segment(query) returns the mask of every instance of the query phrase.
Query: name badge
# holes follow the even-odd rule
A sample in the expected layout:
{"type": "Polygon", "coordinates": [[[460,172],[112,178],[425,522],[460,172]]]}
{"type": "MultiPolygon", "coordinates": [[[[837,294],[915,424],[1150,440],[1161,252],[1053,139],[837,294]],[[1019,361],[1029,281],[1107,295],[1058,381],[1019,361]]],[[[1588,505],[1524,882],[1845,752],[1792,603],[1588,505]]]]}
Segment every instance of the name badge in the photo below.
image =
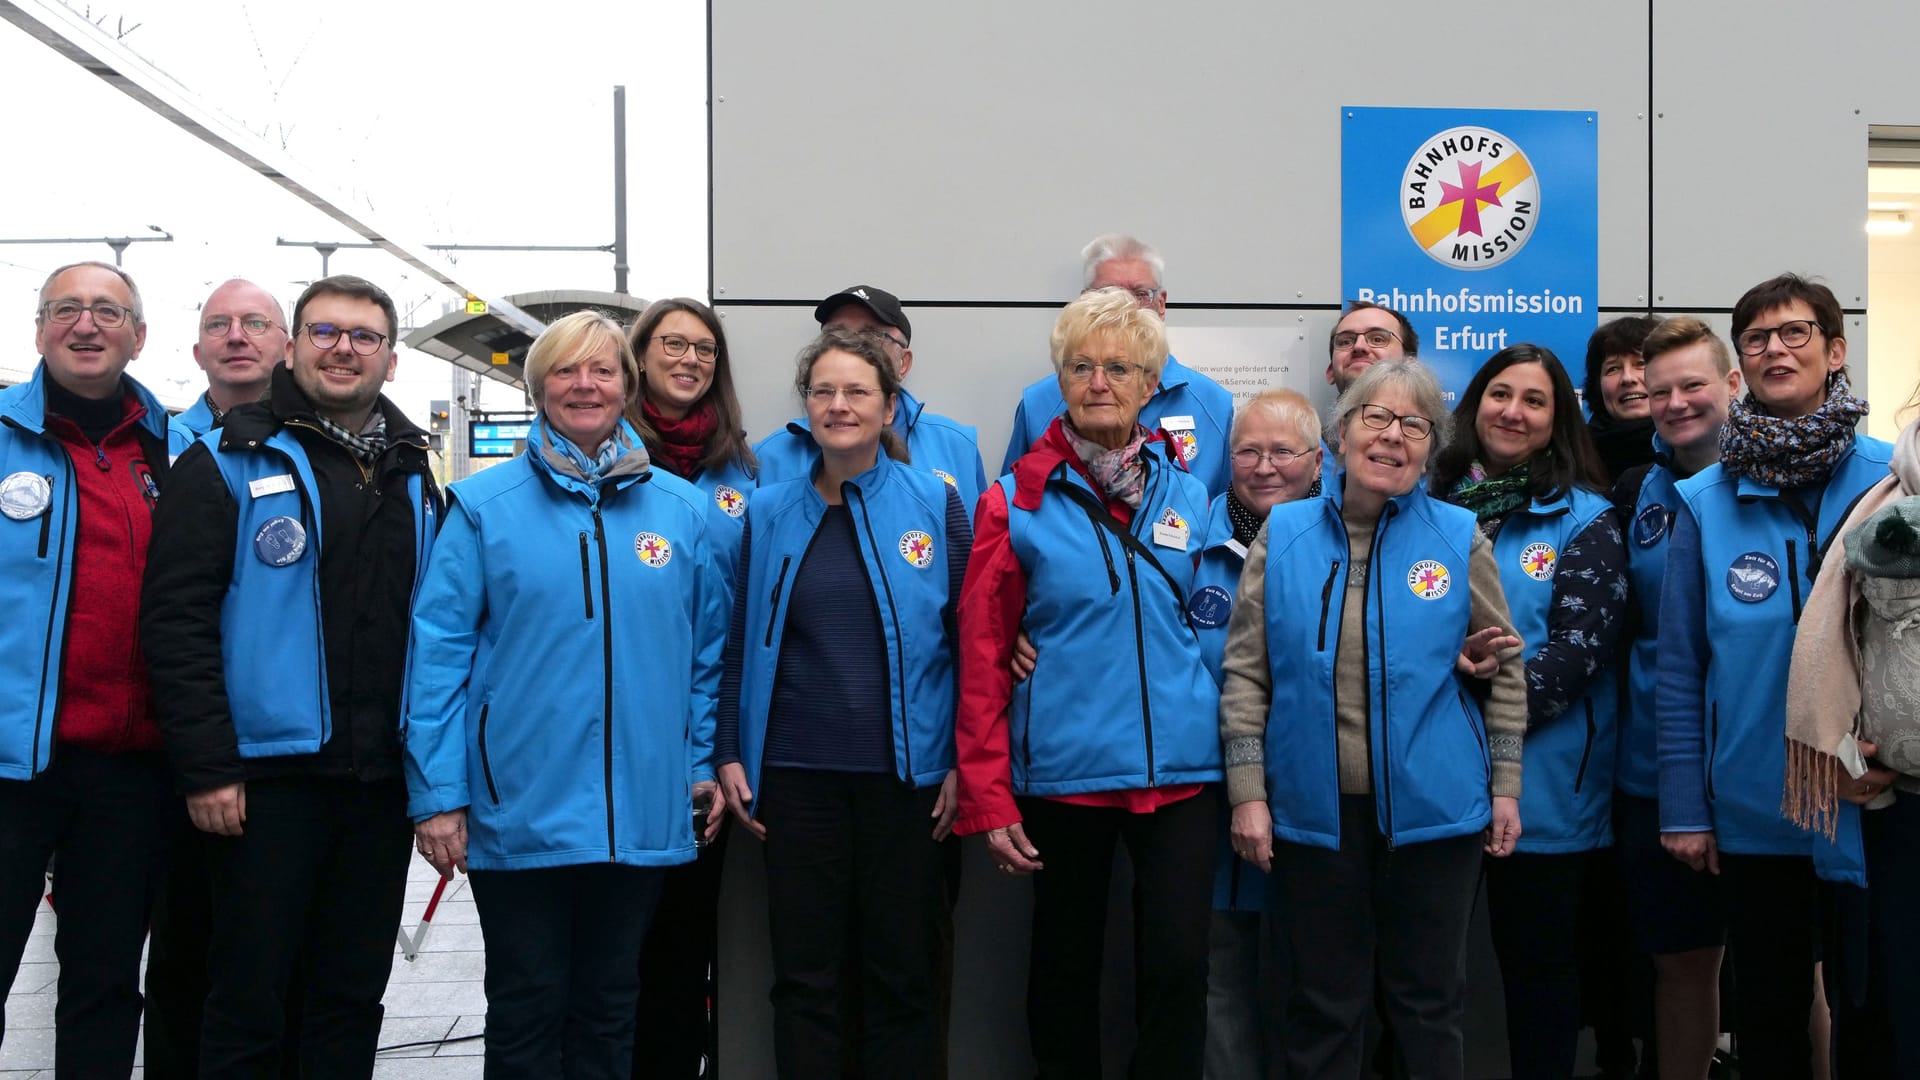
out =
{"type": "Polygon", "coordinates": [[[1166,416],[1161,418],[1160,426],[1168,431],[1191,430],[1195,427],[1194,417],[1190,415],[1181,415],[1179,416],[1166,416]]]}
{"type": "Polygon", "coordinates": [[[1238,557],[1244,561],[1248,553],[1248,547],[1236,539],[1229,539],[1225,545],[1229,551],[1233,552],[1238,557]]]}
{"type": "Polygon", "coordinates": [[[253,480],[249,484],[250,497],[259,498],[279,493],[295,491],[295,481],[290,473],[253,480]]]}
{"type": "Polygon", "coordinates": [[[1184,551],[1187,547],[1191,529],[1156,522],[1153,533],[1155,545],[1184,551]]]}

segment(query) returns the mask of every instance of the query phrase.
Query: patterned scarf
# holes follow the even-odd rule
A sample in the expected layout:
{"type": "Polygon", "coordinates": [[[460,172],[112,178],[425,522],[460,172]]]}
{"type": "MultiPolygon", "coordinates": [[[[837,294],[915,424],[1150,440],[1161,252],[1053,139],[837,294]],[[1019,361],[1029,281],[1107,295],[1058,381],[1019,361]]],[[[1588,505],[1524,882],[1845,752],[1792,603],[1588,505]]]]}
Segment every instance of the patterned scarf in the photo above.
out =
{"type": "Polygon", "coordinates": [[[1746,476],[1759,483],[1781,489],[1824,483],[1853,442],[1856,425],[1868,412],[1868,403],[1850,394],[1850,383],[1843,371],[1830,376],[1827,400],[1809,415],[1792,418],[1775,418],[1750,396],[1731,405],[1721,436],[1721,465],[1730,476],[1746,476]]]}
{"type": "Polygon", "coordinates": [[[1140,459],[1141,450],[1152,434],[1136,422],[1133,434],[1125,445],[1118,449],[1110,450],[1081,436],[1066,419],[1062,417],[1062,430],[1092,477],[1095,485],[1108,500],[1118,501],[1137,511],[1141,506],[1146,478],[1145,465],[1140,459]]]}
{"type": "Polygon", "coordinates": [[[390,444],[386,433],[386,419],[383,410],[376,404],[360,434],[354,434],[323,416],[315,416],[318,426],[332,439],[338,443],[365,466],[373,467],[390,444]]]}
{"type": "Polygon", "coordinates": [[[1262,516],[1242,502],[1230,488],[1227,494],[1227,508],[1234,539],[1244,545],[1250,545],[1264,521],[1262,516]]]}
{"type": "Polygon", "coordinates": [[[597,483],[604,472],[612,467],[624,451],[620,438],[621,430],[618,426],[612,435],[600,445],[596,452],[590,457],[577,445],[551,428],[543,418],[540,424],[549,445],[566,458],[589,484],[597,483]]]}
{"type": "Polygon", "coordinates": [[[704,401],[677,420],[660,413],[651,401],[643,398],[641,404],[643,416],[657,435],[657,445],[651,448],[654,458],[668,470],[682,478],[692,477],[699,472],[718,424],[717,410],[711,401],[704,401]]]}
{"type": "Polygon", "coordinates": [[[1475,460],[1464,478],[1457,482],[1446,496],[1447,501],[1473,511],[1478,519],[1482,533],[1491,537],[1492,532],[1507,515],[1529,504],[1529,463],[1523,462],[1499,477],[1489,477],[1483,464],[1475,460]]]}

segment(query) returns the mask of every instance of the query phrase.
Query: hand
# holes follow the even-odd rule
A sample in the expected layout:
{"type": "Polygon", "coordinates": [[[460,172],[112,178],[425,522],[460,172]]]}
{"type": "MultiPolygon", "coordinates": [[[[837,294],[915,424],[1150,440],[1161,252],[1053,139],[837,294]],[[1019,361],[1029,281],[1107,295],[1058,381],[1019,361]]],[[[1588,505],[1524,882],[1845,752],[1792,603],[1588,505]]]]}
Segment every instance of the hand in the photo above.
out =
{"type": "Polygon", "coordinates": [[[728,802],[723,788],[715,781],[699,781],[692,784],[691,794],[692,800],[696,805],[705,797],[708,801],[707,824],[701,839],[710,844],[716,839],[724,824],[728,802]]]}
{"type": "Polygon", "coordinates": [[[1231,814],[1231,846],[1239,857],[1256,866],[1263,872],[1270,872],[1273,846],[1273,827],[1270,807],[1265,801],[1250,800],[1233,806],[1231,814]]]}
{"type": "Polygon", "coordinates": [[[1486,831],[1483,849],[1488,855],[1495,857],[1506,857],[1514,852],[1522,831],[1517,798],[1504,796],[1493,796],[1492,801],[1492,820],[1486,831]]]}
{"type": "Polygon", "coordinates": [[[1868,759],[1867,772],[1857,779],[1850,776],[1837,760],[1832,766],[1836,772],[1836,790],[1841,798],[1858,805],[1866,805],[1888,790],[1896,777],[1895,771],[1884,766],[1873,764],[1871,759],[1877,755],[1878,745],[1862,739],[1857,742],[1862,757],[1868,759]]]}
{"type": "Polygon", "coordinates": [[[957,772],[950,770],[943,779],[931,816],[935,822],[931,837],[934,842],[944,841],[952,832],[953,826],[958,815],[957,788],[957,772]]]}
{"type": "Polygon", "coordinates": [[[231,784],[194,793],[186,796],[186,805],[193,824],[203,832],[224,836],[240,836],[243,832],[242,826],[246,818],[245,782],[236,782],[231,784]]]}
{"type": "Polygon", "coordinates": [[[445,878],[451,878],[455,869],[463,873],[467,872],[467,816],[465,807],[436,814],[414,825],[418,852],[445,878]]]}
{"type": "Polygon", "coordinates": [[[987,834],[989,852],[1003,873],[1025,875],[1044,868],[1039,859],[1039,852],[1027,839],[1022,823],[1017,822],[1009,826],[989,830],[987,834]]]}
{"type": "Polygon", "coordinates": [[[1490,679],[1498,672],[1501,660],[1499,653],[1521,647],[1522,641],[1519,637],[1498,626],[1490,626],[1474,632],[1467,637],[1456,660],[1456,671],[1467,678],[1490,679]]]}
{"type": "Polygon", "coordinates": [[[1015,682],[1023,681],[1031,675],[1037,663],[1037,652],[1025,630],[1020,630],[1017,635],[1010,662],[1011,671],[1015,682]]]}
{"type": "Polygon", "coordinates": [[[1661,842],[1666,851],[1696,871],[1705,871],[1715,875],[1720,873],[1717,845],[1714,833],[1710,831],[1694,832],[1665,832],[1661,834],[1661,842]]]}
{"type": "Polygon", "coordinates": [[[758,838],[764,841],[766,834],[765,827],[750,816],[750,806],[753,798],[743,765],[735,762],[721,765],[718,771],[719,779],[716,794],[716,807],[723,804],[731,809],[736,819],[758,838]]]}

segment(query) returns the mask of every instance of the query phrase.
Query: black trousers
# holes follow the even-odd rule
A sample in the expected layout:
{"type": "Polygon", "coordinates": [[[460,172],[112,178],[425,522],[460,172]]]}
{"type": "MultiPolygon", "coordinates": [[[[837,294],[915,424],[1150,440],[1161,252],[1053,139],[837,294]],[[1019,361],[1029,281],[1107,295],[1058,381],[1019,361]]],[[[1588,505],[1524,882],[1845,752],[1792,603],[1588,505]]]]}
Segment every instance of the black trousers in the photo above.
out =
{"type": "MultiPolygon", "coordinates": [[[[632,1073],[634,1008],[640,982],[634,959],[641,952],[661,891],[665,868],[596,864],[507,871],[474,870],[470,876],[486,950],[485,990],[488,1001],[484,1074],[487,1080],[562,1077],[572,1080],[624,1080],[632,1073]]],[[[662,933],[677,932],[663,923],[662,933]]]]}
{"type": "Polygon", "coordinates": [[[774,983],[773,989],[775,1058],[781,1078],[810,1078],[838,1076],[841,1062],[841,987],[859,979],[864,1043],[856,1056],[864,1077],[928,1077],[936,1070],[935,998],[930,960],[937,908],[941,903],[941,848],[931,840],[931,813],[939,788],[912,789],[890,775],[768,767],[761,776],[756,813],[768,830],[765,851],[774,983]],[[849,933],[858,937],[859,973],[843,971],[849,933]]]}
{"type": "MultiPolygon", "coordinates": [[[[12,986],[43,895],[49,858],[57,855],[53,885],[57,916],[55,947],[59,970],[55,1023],[55,1076],[62,1078],[128,1076],[133,1066],[142,1005],[138,970],[152,896],[164,867],[175,800],[159,752],[107,755],[56,746],[49,768],[30,781],[0,781],[0,988],[12,986]]],[[[4,1004],[0,1002],[0,1042],[5,1042],[4,1004]]]]}
{"type": "Polygon", "coordinates": [[[632,1075],[637,1080],[718,1080],[718,895],[731,825],[726,825],[712,844],[699,850],[696,861],[666,868],[654,920],[671,932],[648,935],[640,950],[639,983],[633,1038],[632,1075]]]}
{"type": "Polygon", "coordinates": [[[1809,856],[1736,855],[1723,852],[1719,855],[1723,889],[1728,911],[1733,990],[1732,1031],[1736,1036],[1741,1080],[1810,1080],[1812,1054],[1808,1026],[1813,996],[1815,878],[1809,856]]]}
{"type": "Polygon", "coordinates": [[[305,1002],[301,1019],[300,1072],[307,1077],[371,1077],[383,1010],[381,1000],[391,968],[412,848],[404,784],[397,779],[369,783],[308,777],[250,780],[246,786],[247,816],[241,837],[212,837],[208,845],[213,921],[208,963],[210,982],[201,1038],[201,1076],[271,1078],[281,1076],[286,1000],[296,967],[303,975],[305,1002]]]}
{"type": "Polygon", "coordinates": [[[1275,840],[1273,915],[1292,953],[1292,990],[1287,1011],[1286,1073],[1294,1080],[1349,1080],[1363,1074],[1366,1021],[1378,989],[1404,1077],[1414,1080],[1463,1080],[1466,936],[1482,866],[1481,835],[1475,834],[1390,848],[1377,828],[1373,796],[1342,796],[1340,849],[1332,850],[1275,840]]]}
{"type": "Polygon", "coordinates": [[[1836,947],[1827,950],[1827,990],[1834,1017],[1833,1036],[1836,1077],[1920,1077],[1920,926],[1913,918],[1916,897],[1920,897],[1920,797],[1901,792],[1893,806],[1861,813],[1869,888],[1835,885],[1836,947]]]}
{"type": "Polygon", "coordinates": [[[1485,862],[1489,920],[1503,983],[1512,1080],[1566,1080],[1573,1075],[1581,1022],[1581,975],[1579,961],[1579,921],[1590,861],[1588,852],[1565,854],[1516,853],[1504,858],[1489,858],[1485,862]]]}
{"type": "Polygon", "coordinates": [[[1116,846],[1124,843],[1133,871],[1136,1048],[1128,1075],[1157,1080],[1199,1080],[1204,1066],[1208,956],[1219,793],[1211,786],[1198,795],[1144,814],[1029,797],[1018,800],[1026,833],[1046,867],[1035,874],[1027,1006],[1032,1050],[1042,1079],[1101,1076],[1100,988],[1111,874],[1116,846]]]}

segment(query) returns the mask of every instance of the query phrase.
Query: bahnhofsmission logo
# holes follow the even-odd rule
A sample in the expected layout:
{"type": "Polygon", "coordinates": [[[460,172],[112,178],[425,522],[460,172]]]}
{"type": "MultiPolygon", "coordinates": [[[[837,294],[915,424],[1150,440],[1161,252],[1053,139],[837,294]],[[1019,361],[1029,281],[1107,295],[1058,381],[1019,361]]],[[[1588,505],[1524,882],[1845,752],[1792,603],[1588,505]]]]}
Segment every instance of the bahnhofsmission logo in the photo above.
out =
{"type": "Polygon", "coordinates": [[[1449,128],[1429,137],[1408,162],[1401,184],[1401,206],[1406,227],[1417,245],[1439,263],[1462,270],[1480,270],[1497,266],[1517,254],[1537,229],[1541,203],[1538,179],[1528,158],[1513,140],[1492,129],[1472,125],[1449,128]]]}

